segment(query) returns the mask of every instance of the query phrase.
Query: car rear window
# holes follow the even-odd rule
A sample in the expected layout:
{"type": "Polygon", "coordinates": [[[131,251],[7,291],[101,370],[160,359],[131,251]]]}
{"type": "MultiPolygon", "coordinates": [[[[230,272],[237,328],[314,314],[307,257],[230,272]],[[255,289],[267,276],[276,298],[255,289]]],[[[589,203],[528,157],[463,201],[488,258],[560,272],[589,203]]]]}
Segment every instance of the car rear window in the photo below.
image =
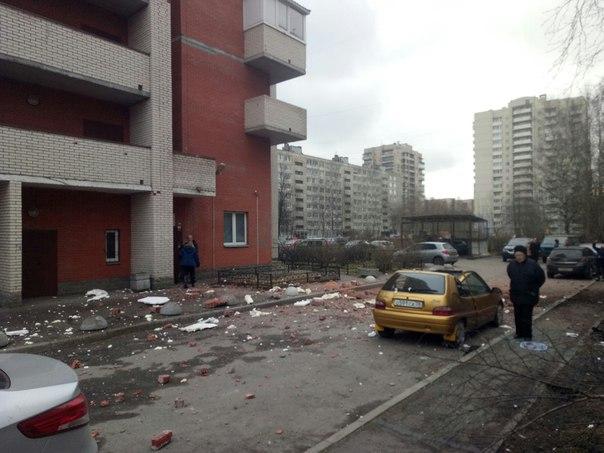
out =
{"type": "Polygon", "coordinates": [[[443,245],[445,249],[452,250],[456,250],[452,245],[448,243],[444,243],[443,245]]]}
{"type": "Polygon", "coordinates": [[[389,291],[415,293],[430,294],[445,294],[445,276],[441,275],[427,274],[415,272],[404,272],[402,273],[397,273],[384,285],[383,290],[389,291]]]}
{"type": "Polygon", "coordinates": [[[562,260],[566,259],[571,260],[580,260],[583,256],[583,251],[576,249],[568,249],[564,250],[556,250],[552,252],[550,256],[552,260],[562,260]]]}
{"type": "Polygon", "coordinates": [[[4,390],[9,388],[10,386],[10,380],[8,376],[1,370],[0,371],[0,390],[4,390]]]}
{"type": "Polygon", "coordinates": [[[529,241],[525,238],[513,238],[515,239],[511,239],[508,243],[509,246],[524,245],[526,245],[528,242],[529,241]]]}

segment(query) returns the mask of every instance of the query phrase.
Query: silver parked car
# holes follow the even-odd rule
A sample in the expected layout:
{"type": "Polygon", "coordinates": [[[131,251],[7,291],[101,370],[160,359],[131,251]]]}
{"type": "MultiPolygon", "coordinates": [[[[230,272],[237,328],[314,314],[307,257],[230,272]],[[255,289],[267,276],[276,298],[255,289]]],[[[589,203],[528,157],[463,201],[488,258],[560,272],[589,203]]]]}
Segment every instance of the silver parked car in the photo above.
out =
{"type": "Polygon", "coordinates": [[[432,263],[436,265],[453,264],[457,262],[459,258],[458,252],[451,244],[444,242],[422,242],[409,247],[394,254],[394,259],[408,258],[411,259],[416,258],[424,263],[432,263]]]}
{"type": "Polygon", "coordinates": [[[87,400],[80,390],[76,373],[69,367],[60,361],[46,357],[32,354],[0,353],[0,452],[37,453],[97,453],[97,445],[86,426],[89,420],[87,400]]]}

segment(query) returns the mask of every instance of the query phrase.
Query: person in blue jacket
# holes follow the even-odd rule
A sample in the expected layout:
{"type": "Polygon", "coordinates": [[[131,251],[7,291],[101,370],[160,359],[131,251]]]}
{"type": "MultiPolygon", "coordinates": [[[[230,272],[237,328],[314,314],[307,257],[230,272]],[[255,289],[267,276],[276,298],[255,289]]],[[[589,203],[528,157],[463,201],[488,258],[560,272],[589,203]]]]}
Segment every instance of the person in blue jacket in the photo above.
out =
{"type": "Polygon", "coordinates": [[[596,263],[598,271],[598,280],[602,280],[604,277],[604,246],[598,248],[596,242],[595,244],[594,242],[592,246],[597,253],[596,263]]]}
{"type": "Polygon", "coordinates": [[[190,234],[187,241],[180,247],[179,254],[179,262],[181,269],[181,274],[185,290],[188,286],[188,282],[193,288],[195,285],[195,276],[196,270],[200,265],[200,263],[197,245],[190,234]]]}

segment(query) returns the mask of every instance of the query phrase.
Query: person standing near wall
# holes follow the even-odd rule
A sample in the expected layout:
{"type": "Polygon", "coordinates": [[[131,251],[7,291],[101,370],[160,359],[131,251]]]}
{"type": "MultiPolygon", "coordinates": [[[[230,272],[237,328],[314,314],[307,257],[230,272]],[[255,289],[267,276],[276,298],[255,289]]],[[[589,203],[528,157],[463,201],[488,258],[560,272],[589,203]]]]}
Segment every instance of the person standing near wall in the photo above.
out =
{"type": "Polygon", "coordinates": [[[186,289],[189,283],[193,288],[195,285],[195,278],[196,268],[200,267],[200,262],[197,245],[192,235],[189,235],[187,242],[182,245],[179,251],[179,262],[181,269],[181,274],[184,288],[186,289]]]}

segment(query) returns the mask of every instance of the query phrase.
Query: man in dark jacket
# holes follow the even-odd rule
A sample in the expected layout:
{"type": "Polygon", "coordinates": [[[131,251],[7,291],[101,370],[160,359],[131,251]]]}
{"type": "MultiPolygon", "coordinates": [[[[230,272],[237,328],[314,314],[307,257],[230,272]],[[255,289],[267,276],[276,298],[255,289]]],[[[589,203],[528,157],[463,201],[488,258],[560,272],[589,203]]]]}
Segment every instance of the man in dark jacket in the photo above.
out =
{"type": "Polygon", "coordinates": [[[182,245],[179,251],[179,261],[184,287],[184,288],[188,288],[187,281],[194,287],[195,285],[195,274],[196,270],[200,265],[198,250],[194,241],[190,237],[189,241],[182,245]]]}
{"type": "Polygon", "coordinates": [[[510,297],[514,306],[514,312],[516,331],[516,338],[528,341],[532,340],[532,321],[533,309],[539,300],[539,290],[545,281],[545,274],[543,270],[535,260],[527,258],[527,249],[523,246],[517,246],[514,250],[514,260],[509,263],[507,270],[508,275],[510,279],[510,297]]]}
{"type": "Polygon", "coordinates": [[[530,241],[528,253],[529,257],[535,261],[538,261],[539,259],[540,244],[537,238],[535,238],[530,241]]]}
{"type": "Polygon", "coordinates": [[[604,246],[598,248],[596,242],[595,244],[594,242],[592,246],[597,253],[596,263],[598,271],[598,280],[602,280],[604,277],[604,246]]]}

